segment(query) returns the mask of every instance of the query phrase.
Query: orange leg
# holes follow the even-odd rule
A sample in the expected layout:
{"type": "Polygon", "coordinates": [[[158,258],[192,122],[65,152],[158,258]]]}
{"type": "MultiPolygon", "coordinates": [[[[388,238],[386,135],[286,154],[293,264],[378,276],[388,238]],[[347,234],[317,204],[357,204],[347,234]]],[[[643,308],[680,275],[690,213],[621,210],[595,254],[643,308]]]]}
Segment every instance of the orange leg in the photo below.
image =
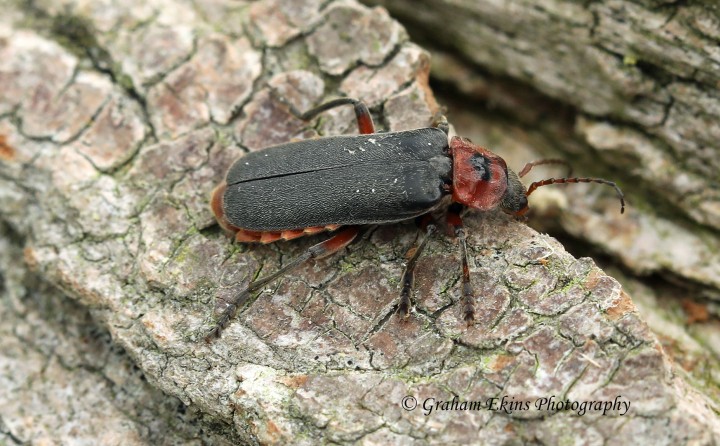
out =
{"type": "Polygon", "coordinates": [[[341,230],[330,238],[309,248],[307,251],[295,258],[272,274],[249,284],[246,289],[229,300],[218,299],[215,309],[215,314],[217,315],[216,324],[213,328],[207,335],[205,339],[209,342],[220,335],[221,331],[225,328],[230,320],[241,306],[247,301],[252,293],[260,289],[269,283],[279,278],[292,269],[309,259],[326,257],[342,249],[354,240],[360,229],[356,226],[348,226],[341,230]]]}
{"type": "Polygon", "coordinates": [[[299,112],[294,106],[279,98],[282,101],[288,106],[292,114],[303,120],[310,120],[319,114],[323,112],[342,105],[353,105],[357,121],[360,134],[371,134],[376,132],[373,121],[367,106],[359,100],[351,98],[340,98],[329,101],[303,113],[299,112]]]}

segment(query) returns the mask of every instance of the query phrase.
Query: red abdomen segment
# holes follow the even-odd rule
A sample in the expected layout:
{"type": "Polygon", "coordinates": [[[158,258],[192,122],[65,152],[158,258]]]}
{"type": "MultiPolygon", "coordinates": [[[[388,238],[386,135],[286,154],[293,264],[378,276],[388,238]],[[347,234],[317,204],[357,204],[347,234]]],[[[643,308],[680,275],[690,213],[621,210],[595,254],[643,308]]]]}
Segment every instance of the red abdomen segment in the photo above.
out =
{"type": "Polygon", "coordinates": [[[280,240],[288,240],[325,231],[333,231],[339,228],[340,225],[315,226],[311,227],[274,231],[257,231],[244,229],[233,225],[229,222],[225,214],[223,200],[224,195],[228,185],[224,182],[213,190],[211,201],[211,208],[220,226],[226,231],[233,234],[236,241],[241,242],[257,242],[265,244],[274,242],[280,240]]]}

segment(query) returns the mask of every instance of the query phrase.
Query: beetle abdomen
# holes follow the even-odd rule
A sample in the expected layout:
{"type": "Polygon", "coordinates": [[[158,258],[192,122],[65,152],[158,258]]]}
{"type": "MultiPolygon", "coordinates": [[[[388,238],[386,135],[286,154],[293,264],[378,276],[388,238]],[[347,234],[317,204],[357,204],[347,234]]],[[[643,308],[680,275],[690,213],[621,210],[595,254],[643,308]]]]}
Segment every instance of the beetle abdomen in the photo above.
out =
{"type": "Polygon", "coordinates": [[[223,198],[224,215],[233,226],[254,231],[276,231],[317,226],[383,223],[408,219],[427,212],[437,204],[445,193],[443,186],[445,180],[449,175],[449,162],[412,161],[399,164],[367,164],[347,166],[260,179],[228,185],[223,198]]]}

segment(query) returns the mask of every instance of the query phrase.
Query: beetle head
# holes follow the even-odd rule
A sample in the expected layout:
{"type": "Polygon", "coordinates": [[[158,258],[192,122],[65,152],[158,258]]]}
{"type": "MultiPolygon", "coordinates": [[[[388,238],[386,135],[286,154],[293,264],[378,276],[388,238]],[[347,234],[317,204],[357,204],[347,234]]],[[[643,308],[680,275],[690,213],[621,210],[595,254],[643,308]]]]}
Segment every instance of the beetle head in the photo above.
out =
{"type": "Polygon", "coordinates": [[[525,187],[520,180],[519,176],[512,170],[508,169],[507,172],[508,188],[501,203],[502,209],[506,212],[518,216],[524,215],[529,209],[528,205],[527,192],[525,187]]]}
{"type": "Polygon", "coordinates": [[[520,177],[526,174],[534,166],[542,164],[568,164],[562,160],[548,159],[528,163],[519,175],[508,169],[504,159],[490,151],[474,144],[465,138],[453,137],[450,143],[450,153],[453,159],[453,183],[452,192],[454,201],[484,211],[495,209],[499,206],[506,212],[520,217],[529,210],[527,197],[537,188],[553,184],[580,183],[596,183],[608,185],[615,189],[621,205],[621,214],[625,206],[623,191],[613,182],[600,178],[574,177],[554,178],[534,182],[527,188],[520,182],[520,177]]]}
{"type": "Polygon", "coordinates": [[[450,149],[453,160],[453,200],[473,208],[485,211],[494,209],[500,206],[504,211],[520,216],[528,210],[526,194],[526,189],[516,174],[508,169],[504,159],[490,151],[474,144],[468,139],[457,137],[453,137],[450,143],[450,149]]]}

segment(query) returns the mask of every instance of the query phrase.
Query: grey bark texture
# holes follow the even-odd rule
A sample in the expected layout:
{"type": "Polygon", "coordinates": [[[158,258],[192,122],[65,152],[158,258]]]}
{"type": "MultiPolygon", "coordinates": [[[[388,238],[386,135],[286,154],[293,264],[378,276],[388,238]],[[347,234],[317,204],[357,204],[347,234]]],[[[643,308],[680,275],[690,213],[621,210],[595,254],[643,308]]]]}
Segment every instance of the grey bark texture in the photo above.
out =
{"type": "MultiPolygon", "coordinates": [[[[621,286],[588,259],[575,259],[557,242],[498,212],[466,217],[478,321],[470,328],[461,321],[459,251],[451,238],[435,237],[418,264],[414,312],[407,322],[393,315],[405,251],[417,238],[414,224],[398,224],[369,229],[364,238],[336,256],[305,264],[265,291],[210,345],[201,336],[211,326],[214,299],[235,294],[258,272],[272,271],[323,237],[263,246],[233,245],[214,223],[208,204],[209,194],[236,157],[288,139],[356,132],[351,109],[337,109],[309,123],[295,119],[270,90],[302,110],[341,93],[366,100],[382,129],[400,130],[428,125],[438,108],[428,85],[429,53],[410,42],[404,29],[381,8],[372,9],[351,1],[129,2],[41,2],[5,5],[0,22],[0,211],[2,222],[2,351],[0,355],[0,440],[11,443],[99,441],[105,444],[209,443],[278,444],[360,443],[365,444],[537,444],[582,443],[713,444],[720,441],[717,403],[690,385],[681,369],[674,365],[621,286]],[[547,410],[534,406],[540,397],[558,400],[630,402],[629,410],[547,410]],[[458,410],[463,400],[483,403],[477,410],[458,410]],[[414,397],[420,406],[406,411],[407,397],[414,397]],[[421,405],[437,403],[431,414],[421,405]],[[502,399],[522,406],[499,406],[502,399]]],[[[589,212],[617,213],[617,204],[601,193],[589,212]]],[[[712,231],[712,209],[698,209],[694,219],[712,231]]],[[[584,118],[587,134],[605,128],[591,116],[584,118]]],[[[623,97],[605,101],[620,108],[623,97]]]]}
{"type": "Polygon", "coordinates": [[[470,75],[456,64],[437,57],[435,75],[455,83],[466,94],[468,103],[479,99],[491,102],[496,111],[510,114],[545,132],[549,140],[537,147],[542,151],[559,151],[584,170],[588,166],[623,184],[632,212],[625,216],[588,211],[585,193],[563,212],[561,223],[568,232],[601,246],[637,274],[668,274],[701,287],[703,297],[720,301],[720,89],[720,10],[713,2],[633,1],[608,0],[582,3],[568,0],[487,2],[483,1],[401,0],[367,2],[385,5],[419,37],[482,68],[488,79],[497,76],[532,87],[518,93],[501,82],[490,83],[480,75],[470,75]],[[523,98],[529,90],[536,94],[523,98]],[[537,91],[545,98],[539,101],[537,91]]]}

